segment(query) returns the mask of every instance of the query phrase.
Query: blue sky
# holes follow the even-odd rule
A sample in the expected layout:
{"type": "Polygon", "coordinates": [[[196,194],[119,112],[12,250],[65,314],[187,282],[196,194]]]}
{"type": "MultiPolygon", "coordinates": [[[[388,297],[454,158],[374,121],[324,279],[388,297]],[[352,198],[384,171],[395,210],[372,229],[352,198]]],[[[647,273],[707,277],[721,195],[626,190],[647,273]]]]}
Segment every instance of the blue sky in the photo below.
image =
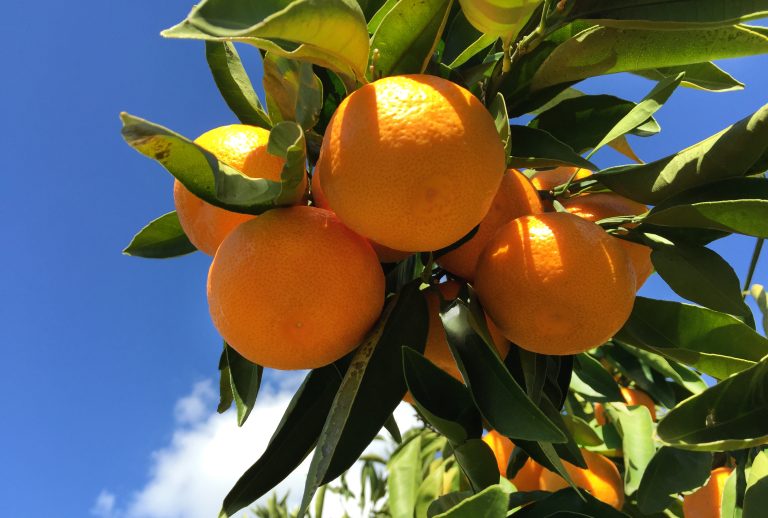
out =
{"type": "MultiPolygon", "coordinates": [[[[210,258],[199,253],[172,261],[149,261],[122,256],[120,251],[143,224],[173,208],[170,175],[133,151],[120,139],[118,113],[123,109],[193,137],[213,127],[234,122],[210,78],[200,42],[164,41],[157,33],[181,19],[192,5],[184,1],[43,2],[34,5],[7,2],[0,25],[5,36],[4,70],[0,93],[3,104],[0,138],[5,163],[3,200],[0,210],[6,252],[0,256],[0,271],[5,271],[0,309],[1,334],[0,393],[3,415],[0,437],[0,516],[26,515],[41,511],[64,517],[88,516],[100,492],[116,498],[111,515],[176,516],[157,509],[129,507],[158,476],[164,458],[187,451],[180,444],[191,437],[204,442],[222,422],[210,417],[216,406],[209,380],[215,380],[220,341],[208,318],[204,284],[210,258]]],[[[632,140],[638,154],[648,161],[685,147],[756,110],[768,100],[768,57],[726,62],[723,67],[749,85],[746,91],[719,95],[680,89],[657,117],[664,131],[659,137],[632,140]]],[[[273,376],[260,418],[236,439],[247,444],[251,433],[267,437],[277,422],[277,410],[296,378],[273,376]]],[[[586,89],[639,100],[653,85],[646,80],[615,77],[590,83],[586,89]]],[[[754,240],[730,239],[715,246],[744,278],[754,240]]],[[[671,296],[658,278],[652,278],[642,293],[660,297],[671,296]]],[[[768,283],[768,259],[761,260],[756,281],[768,283]]],[[[184,466],[204,466],[215,473],[216,455],[184,466]]],[[[607,151],[596,158],[601,165],[615,164],[616,157],[607,151]]],[[[254,458],[255,451],[240,457],[242,466],[254,458]]],[[[190,489],[180,481],[179,499],[190,489]]],[[[252,65],[256,53],[244,51],[252,65]]]]}

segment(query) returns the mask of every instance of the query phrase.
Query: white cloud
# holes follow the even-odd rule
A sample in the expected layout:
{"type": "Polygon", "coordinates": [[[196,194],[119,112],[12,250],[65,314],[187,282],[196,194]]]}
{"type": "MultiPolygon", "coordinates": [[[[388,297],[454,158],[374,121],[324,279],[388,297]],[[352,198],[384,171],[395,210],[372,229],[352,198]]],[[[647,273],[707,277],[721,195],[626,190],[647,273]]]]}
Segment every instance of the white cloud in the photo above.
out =
{"type": "MultiPolygon", "coordinates": [[[[220,415],[215,412],[216,394],[213,382],[209,380],[195,384],[190,394],[180,399],[173,410],[177,424],[169,444],[152,454],[148,479],[145,485],[127,498],[127,503],[117,505],[115,495],[105,489],[98,495],[90,513],[100,518],[211,518],[217,516],[224,497],[238,478],[263,452],[289,401],[303,377],[303,373],[284,373],[272,378],[269,385],[262,388],[255,408],[244,426],[238,429],[233,411],[220,415]]],[[[305,483],[311,456],[275,489],[281,497],[288,491],[290,506],[298,506],[305,483]]],[[[352,516],[358,515],[359,511],[354,503],[344,508],[339,498],[328,493],[325,502],[325,516],[342,516],[345,510],[352,516]]],[[[410,406],[402,404],[396,412],[396,418],[403,431],[415,425],[416,419],[410,406]]],[[[349,487],[355,492],[359,491],[359,469],[353,469],[348,476],[349,487]]],[[[377,441],[368,449],[382,454],[386,448],[384,443],[377,441]]]]}

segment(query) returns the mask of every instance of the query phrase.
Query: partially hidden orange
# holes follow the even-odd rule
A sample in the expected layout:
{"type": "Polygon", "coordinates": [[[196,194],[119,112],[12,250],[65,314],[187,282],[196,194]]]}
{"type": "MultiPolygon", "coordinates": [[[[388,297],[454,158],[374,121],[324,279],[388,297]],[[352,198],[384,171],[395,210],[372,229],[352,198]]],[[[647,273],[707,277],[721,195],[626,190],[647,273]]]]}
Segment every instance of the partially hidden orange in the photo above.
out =
{"type": "MultiPolygon", "coordinates": [[[[214,155],[219,160],[249,177],[279,181],[284,163],[283,159],[267,152],[269,131],[259,127],[240,124],[233,124],[212,129],[196,139],[195,143],[214,155]]],[[[226,236],[240,224],[257,216],[234,212],[209,204],[193,194],[176,179],[173,188],[175,207],[182,227],[192,244],[201,251],[212,256],[226,236]]],[[[305,177],[299,189],[303,193],[307,186],[305,177]]]]}
{"type": "MultiPolygon", "coordinates": [[[[627,405],[634,406],[643,405],[648,409],[653,420],[656,421],[656,409],[654,401],[650,397],[649,395],[642,391],[626,387],[619,387],[621,393],[627,405]]],[[[603,426],[606,422],[604,406],[600,403],[595,403],[595,418],[599,426],[603,426]]]]}
{"type": "Polygon", "coordinates": [[[207,292],[210,312],[214,325],[226,341],[245,358],[264,367],[279,369],[308,369],[320,367],[336,360],[353,350],[361,341],[380,315],[384,300],[384,275],[375,254],[367,241],[344,226],[332,212],[314,207],[298,206],[271,210],[239,226],[226,237],[216,253],[209,271],[207,292]]]}
{"type": "Polygon", "coordinates": [[[683,506],[684,518],[721,518],[721,508],[725,484],[732,471],[730,467],[719,467],[712,471],[709,481],[705,485],[694,492],[684,497],[683,506]]]}
{"type": "MultiPolygon", "coordinates": [[[[508,438],[500,434],[494,430],[491,430],[483,437],[483,441],[488,444],[495,456],[500,474],[506,477],[507,468],[511,454],[514,448],[514,443],[508,438]]],[[[529,458],[518,471],[510,481],[514,484],[518,491],[528,492],[529,491],[535,491],[540,489],[540,479],[543,468],[541,465],[529,458]]]]}
{"type": "MultiPolygon", "coordinates": [[[[597,499],[617,509],[621,509],[625,500],[622,478],[615,464],[604,456],[582,449],[582,454],[587,465],[587,469],[580,468],[566,461],[562,461],[566,470],[577,487],[587,490],[597,499]]],[[[542,471],[540,481],[542,490],[553,492],[566,488],[569,484],[559,475],[546,469],[542,471]]]]}
{"type": "Polygon", "coordinates": [[[455,242],[471,231],[487,214],[505,171],[505,150],[490,113],[472,93],[451,81],[430,75],[402,75],[383,78],[363,86],[344,99],[337,109],[327,127],[316,167],[320,172],[320,182],[330,207],[346,225],[356,232],[380,244],[396,250],[411,251],[437,250],[455,242]]]}

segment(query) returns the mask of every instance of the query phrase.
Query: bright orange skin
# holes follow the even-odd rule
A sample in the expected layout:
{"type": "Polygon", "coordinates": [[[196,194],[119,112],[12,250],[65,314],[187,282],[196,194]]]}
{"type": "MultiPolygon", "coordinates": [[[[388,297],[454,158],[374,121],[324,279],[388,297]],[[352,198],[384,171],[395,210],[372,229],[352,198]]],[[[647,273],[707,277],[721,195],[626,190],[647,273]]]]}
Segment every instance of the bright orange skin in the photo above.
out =
{"type": "MultiPolygon", "coordinates": [[[[220,161],[250,177],[279,181],[284,163],[283,159],[267,152],[269,131],[258,127],[239,124],[234,124],[213,129],[203,134],[194,141],[213,155],[220,161]]],[[[191,242],[201,251],[212,256],[226,236],[241,223],[252,219],[256,216],[228,211],[210,204],[200,199],[187,190],[179,181],[175,180],[173,189],[175,206],[181,225],[191,242]]],[[[303,192],[306,188],[306,177],[299,191],[303,192]]]]}
{"type": "MultiPolygon", "coordinates": [[[[648,207],[643,204],[633,201],[614,193],[595,193],[575,197],[562,201],[563,206],[570,212],[589,221],[596,222],[602,219],[619,216],[639,215],[648,212],[648,207]]],[[[639,289],[653,272],[653,267],[650,256],[652,251],[649,247],[624,240],[620,240],[621,244],[624,248],[636,274],[636,288],[639,289]]]]}
{"type": "MultiPolygon", "coordinates": [[[[621,509],[625,500],[622,478],[615,464],[604,456],[582,449],[582,454],[587,465],[587,469],[579,468],[566,461],[562,461],[566,470],[573,480],[577,487],[587,490],[597,499],[617,509],[621,509]]],[[[557,474],[543,469],[540,480],[542,490],[553,492],[569,487],[566,481],[557,474]]]]}
{"type": "MultiPolygon", "coordinates": [[[[497,462],[499,473],[503,476],[505,476],[511,454],[514,448],[514,445],[511,440],[492,429],[483,437],[483,441],[487,443],[493,452],[497,462]]],[[[514,484],[518,491],[528,492],[529,491],[535,491],[540,489],[540,478],[544,467],[529,458],[516,474],[510,481],[514,484]]]]}
{"type": "Polygon", "coordinates": [[[724,486],[732,471],[732,468],[720,467],[712,471],[711,476],[708,483],[693,493],[685,496],[683,502],[684,518],[720,518],[724,486]]]}
{"type": "Polygon", "coordinates": [[[487,214],[480,224],[478,229],[473,238],[458,248],[437,259],[438,264],[448,271],[471,282],[475,277],[478,259],[482,251],[498,229],[505,224],[521,216],[543,212],[542,204],[537,192],[526,176],[514,169],[510,169],[505,174],[500,187],[487,214]]]}
{"type": "Polygon", "coordinates": [[[237,227],[224,241],[213,259],[208,278],[208,303],[213,323],[227,342],[246,358],[265,367],[280,369],[313,369],[333,362],[353,350],[361,341],[380,315],[384,301],[384,275],[375,254],[367,241],[348,229],[329,211],[312,207],[298,206],[271,210],[237,227]]]}
{"type": "Polygon", "coordinates": [[[346,225],[359,234],[394,250],[417,251],[435,250],[448,246],[463,237],[481,221],[490,207],[505,170],[505,152],[491,116],[482,103],[467,90],[448,80],[428,75],[407,75],[383,78],[363,86],[342,101],[327,127],[316,169],[321,171],[320,183],[330,207],[346,225]]]}
{"type": "Polygon", "coordinates": [[[532,352],[557,355],[574,354],[599,346],[611,337],[627,321],[636,295],[634,273],[621,244],[595,224],[568,213],[543,213],[519,218],[502,227],[488,244],[479,258],[475,287],[486,312],[508,340],[532,352]]]}
{"type": "Polygon", "coordinates": [[[540,171],[536,172],[531,178],[532,183],[537,190],[549,191],[560,185],[564,184],[575,174],[574,181],[583,179],[591,175],[591,171],[582,168],[570,167],[558,167],[553,169],[540,171]]]}
{"type": "MultiPolygon", "coordinates": [[[[405,252],[389,248],[369,240],[368,240],[376,253],[381,263],[389,263],[398,262],[413,254],[410,252],[405,252]]],[[[319,179],[320,175],[320,170],[316,168],[310,183],[314,206],[332,211],[322,189],[321,183],[319,179]]]]}
{"type": "MultiPolygon", "coordinates": [[[[653,420],[656,421],[656,409],[654,401],[646,393],[639,390],[625,387],[619,387],[621,393],[627,405],[632,406],[644,405],[649,411],[653,420]]],[[[599,426],[603,426],[606,422],[604,406],[600,403],[595,403],[595,418],[599,426]]]]}

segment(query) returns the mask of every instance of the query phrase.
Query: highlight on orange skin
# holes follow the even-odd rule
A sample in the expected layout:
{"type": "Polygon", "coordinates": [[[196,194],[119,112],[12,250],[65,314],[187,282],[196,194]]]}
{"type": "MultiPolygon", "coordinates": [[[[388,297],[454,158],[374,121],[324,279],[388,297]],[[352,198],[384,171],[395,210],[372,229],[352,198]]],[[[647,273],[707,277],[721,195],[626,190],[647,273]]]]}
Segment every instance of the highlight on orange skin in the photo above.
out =
{"type": "Polygon", "coordinates": [[[721,518],[721,509],[724,487],[728,478],[733,470],[728,467],[719,467],[712,471],[709,481],[705,485],[689,495],[684,496],[683,505],[684,518],[721,518]]]}
{"type": "MultiPolygon", "coordinates": [[[[657,421],[655,403],[646,393],[639,390],[625,387],[619,387],[619,388],[625,401],[628,406],[636,406],[641,405],[646,407],[649,411],[653,421],[657,421]]],[[[606,421],[604,406],[600,403],[595,403],[594,408],[595,419],[600,426],[605,425],[606,421]]]]}
{"type": "MultiPolygon", "coordinates": [[[[513,442],[508,438],[500,434],[493,429],[483,436],[483,441],[488,444],[495,456],[500,475],[506,477],[507,468],[511,454],[515,447],[513,442]]],[[[540,489],[540,478],[543,468],[541,465],[529,458],[510,481],[514,484],[518,491],[528,492],[529,491],[535,491],[540,489]]]]}
{"type": "MultiPolygon", "coordinates": [[[[582,449],[581,452],[587,465],[587,469],[580,468],[566,461],[563,461],[565,468],[577,487],[587,490],[597,499],[617,509],[622,509],[625,500],[622,478],[615,464],[604,456],[582,449]]],[[[540,478],[542,490],[553,492],[569,487],[566,481],[557,474],[545,469],[540,478]]]]}
{"type": "Polygon", "coordinates": [[[586,178],[593,173],[587,169],[572,167],[567,167],[563,166],[548,170],[537,171],[531,177],[531,181],[537,190],[549,191],[560,185],[567,183],[575,173],[574,181],[580,180],[586,178]]]}

